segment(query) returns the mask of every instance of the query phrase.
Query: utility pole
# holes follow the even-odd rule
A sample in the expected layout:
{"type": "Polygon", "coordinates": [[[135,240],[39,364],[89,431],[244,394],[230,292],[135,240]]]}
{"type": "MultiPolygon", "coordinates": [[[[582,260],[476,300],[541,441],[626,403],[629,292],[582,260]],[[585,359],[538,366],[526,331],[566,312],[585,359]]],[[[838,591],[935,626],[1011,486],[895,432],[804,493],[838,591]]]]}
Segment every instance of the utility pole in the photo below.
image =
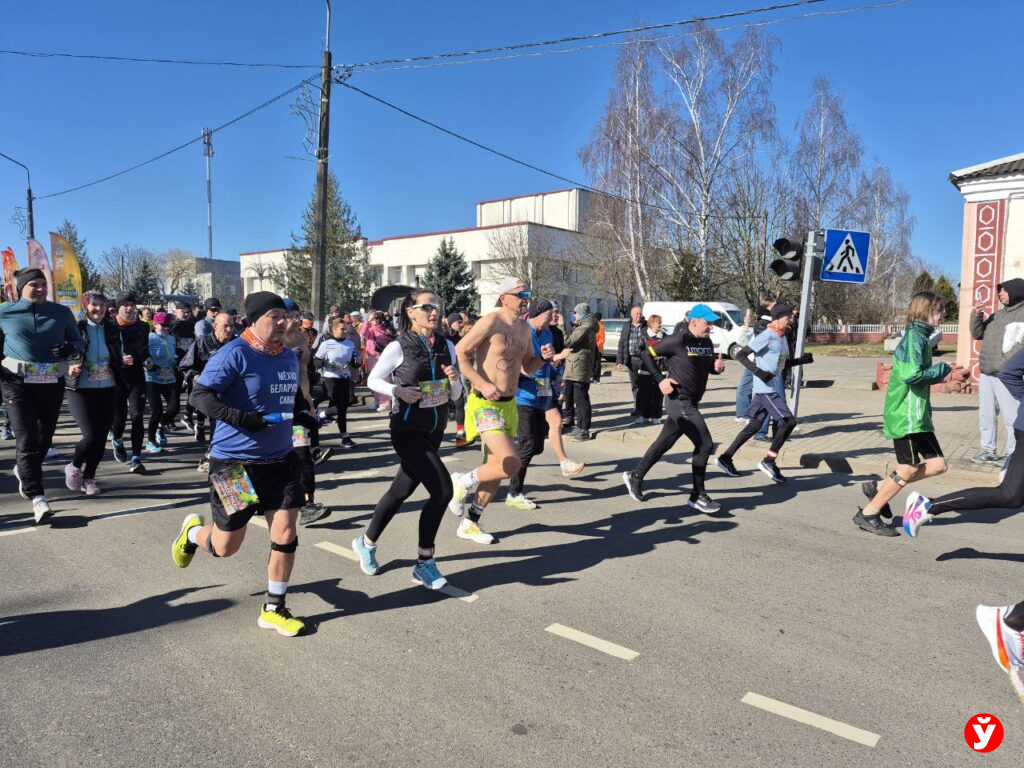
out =
{"type": "Polygon", "coordinates": [[[31,186],[30,172],[27,166],[5,154],[0,153],[0,156],[23,168],[26,172],[28,181],[27,184],[27,217],[28,235],[29,239],[35,239],[34,228],[33,201],[33,196],[31,186]]]}
{"type": "Polygon", "coordinates": [[[330,98],[332,71],[330,43],[330,0],[326,0],[327,8],[327,22],[325,50],[323,54],[319,116],[319,139],[316,153],[317,167],[314,219],[315,236],[314,249],[312,256],[312,311],[319,324],[326,315],[326,299],[325,295],[327,238],[326,234],[327,222],[327,191],[329,144],[330,98]]]}
{"type": "Polygon", "coordinates": [[[202,133],[204,146],[204,154],[206,158],[206,184],[208,219],[208,259],[213,260],[213,243],[212,210],[211,159],[214,154],[212,144],[212,130],[208,128],[204,128],[202,133]]]}

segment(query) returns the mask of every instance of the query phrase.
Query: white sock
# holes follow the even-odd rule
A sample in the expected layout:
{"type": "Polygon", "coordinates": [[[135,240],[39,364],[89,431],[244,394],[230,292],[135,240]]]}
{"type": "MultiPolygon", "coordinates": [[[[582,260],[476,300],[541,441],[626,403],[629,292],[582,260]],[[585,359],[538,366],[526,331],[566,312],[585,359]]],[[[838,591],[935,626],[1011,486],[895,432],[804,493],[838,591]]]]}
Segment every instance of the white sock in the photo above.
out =
{"type": "Polygon", "coordinates": [[[275,595],[285,595],[288,587],[288,582],[282,582],[268,581],[268,593],[275,595]]]}
{"type": "Polygon", "coordinates": [[[39,495],[32,498],[32,502],[35,503],[39,501],[46,501],[46,497],[43,495],[39,495]]]}
{"type": "Polygon", "coordinates": [[[477,473],[477,469],[473,469],[463,477],[465,481],[464,486],[468,492],[475,492],[480,483],[477,473]]]}
{"type": "Polygon", "coordinates": [[[197,539],[198,533],[202,526],[197,525],[190,528],[187,533],[187,540],[193,544],[197,544],[197,539]]]}

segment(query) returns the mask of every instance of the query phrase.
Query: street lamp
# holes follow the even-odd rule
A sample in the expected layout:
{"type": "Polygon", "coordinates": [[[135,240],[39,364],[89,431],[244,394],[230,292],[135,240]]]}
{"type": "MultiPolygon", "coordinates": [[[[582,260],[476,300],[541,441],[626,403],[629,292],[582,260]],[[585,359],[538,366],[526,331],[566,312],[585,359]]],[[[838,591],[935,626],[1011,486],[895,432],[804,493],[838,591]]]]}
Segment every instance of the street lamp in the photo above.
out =
{"type": "Polygon", "coordinates": [[[23,168],[26,172],[28,178],[27,199],[28,234],[30,240],[35,238],[34,231],[33,200],[31,185],[30,171],[26,165],[0,152],[0,156],[23,168]]]}

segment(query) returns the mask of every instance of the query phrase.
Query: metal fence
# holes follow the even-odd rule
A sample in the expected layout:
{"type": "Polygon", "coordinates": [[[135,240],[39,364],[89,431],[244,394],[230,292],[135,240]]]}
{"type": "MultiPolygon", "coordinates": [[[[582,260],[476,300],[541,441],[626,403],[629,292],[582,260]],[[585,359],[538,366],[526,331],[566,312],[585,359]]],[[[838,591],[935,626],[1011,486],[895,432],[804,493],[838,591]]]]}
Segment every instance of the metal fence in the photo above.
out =
{"type": "MultiPolygon", "coordinates": [[[[825,334],[829,333],[840,334],[875,334],[882,333],[887,334],[902,331],[904,326],[900,324],[826,324],[818,323],[811,326],[810,333],[825,334]]],[[[958,331],[958,324],[944,324],[939,327],[944,334],[956,335],[958,331]]]]}

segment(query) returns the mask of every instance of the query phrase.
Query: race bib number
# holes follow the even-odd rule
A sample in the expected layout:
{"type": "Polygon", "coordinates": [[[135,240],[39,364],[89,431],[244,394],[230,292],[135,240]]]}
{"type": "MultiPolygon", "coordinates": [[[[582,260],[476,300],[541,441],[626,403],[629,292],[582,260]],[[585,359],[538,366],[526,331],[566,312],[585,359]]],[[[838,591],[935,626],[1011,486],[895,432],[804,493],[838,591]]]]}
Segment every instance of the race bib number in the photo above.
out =
{"type": "Polygon", "coordinates": [[[87,380],[94,382],[101,382],[110,381],[112,374],[109,363],[103,363],[88,363],[86,370],[87,380]]]}
{"type": "Polygon", "coordinates": [[[434,408],[449,402],[449,381],[446,377],[445,379],[437,380],[420,381],[419,385],[422,395],[419,401],[419,407],[424,408],[434,408]]]}
{"type": "Polygon", "coordinates": [[[58,379],[57,368],[57,363],[30,363],[25,367],[24,383],[29,384],[39,383],[46,384],[57,383],[58,379]]]}
{"type": "Polygon", "coordinates": [[[237,464],[220,472],[210,474],[210,481],[220,500],[225,511],[229,516],[235,513],[259,504],[259,498],[243,465],[237,464]]]}
{"type": "Polygon", "coordinates": [[[535,377],[534,380],[536,387],[538,397],[551,397],[553,394],[552,384],[550,378],[546,377],[535,377]]]}
{"type": "Polygon", "coordinates": [[[479,408],[476,412],[476,422],[478,432],[482,433],[487,431],[504,430],[505,426],[505,421],[503,416],[497,409],[492,406],[486,406],[479,408]]]}
{"type": "Polygon", "coordinates": [[[310,438],[309,431],[307,428],[300,426],[293,426],[292,431],[292,440],[294,448],[306,447],[310,446],[310,438]]]}

